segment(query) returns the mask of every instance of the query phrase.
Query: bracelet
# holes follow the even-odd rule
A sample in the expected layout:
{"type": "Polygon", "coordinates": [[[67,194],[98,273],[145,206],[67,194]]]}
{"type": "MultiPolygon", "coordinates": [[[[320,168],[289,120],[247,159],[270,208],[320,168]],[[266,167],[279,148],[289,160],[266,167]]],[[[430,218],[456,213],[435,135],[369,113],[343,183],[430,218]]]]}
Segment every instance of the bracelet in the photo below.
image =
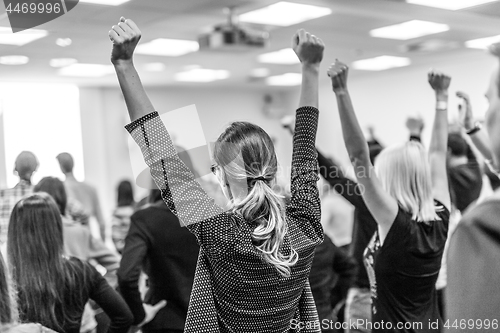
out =
{"type": "Polygon", "coordinates": [[[446,111],[448,108],[448,103],[445,101],[437,101],[436,104],[436,110],[441,111],[446,111]]]}
{"type": "Polygon", "coordinates": [[[476,122],[475,126],[471,129],[466,132],[467,135],[472,135],[476,133],[480,130],[481,130],[482,127],[480,123],[478,122],[476,122]]]}

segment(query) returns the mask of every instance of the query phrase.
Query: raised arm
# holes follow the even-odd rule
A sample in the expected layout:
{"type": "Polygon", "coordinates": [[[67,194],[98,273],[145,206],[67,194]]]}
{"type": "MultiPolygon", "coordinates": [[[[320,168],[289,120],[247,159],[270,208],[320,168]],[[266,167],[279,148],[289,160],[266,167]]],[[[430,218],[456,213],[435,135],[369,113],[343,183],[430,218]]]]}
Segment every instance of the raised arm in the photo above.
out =
{"type": "Polygon", "coordinates": [[[471,139],[475,147],[476,147],[486,160],[492,161],[491,149],[488,136],[482,129],[480,125],[474,122],[474,118],[471,103],[468,94],[460,91],[456,93],[457,97],[463,100],[464,107],[462,119],[462,125],[468,135],[471,139]]]}
{"type": "Polygon", "coordinates": [[[152,178],[161,192],[163,199],[169,208],[189,230],[196,235],[201,246],[210,254],[221,254],[234,245],[234,233],[231,228],[234,224],[230,222],[230,217],[210,198],[195,179],[194,175],[179,157],[170,137],[158,114],[147,96],[133,64],[133,53],[141,35],[140,31],[134,22],[122,17],[118,25],[114,26],[109,35],[113,43],[111,60],[114,65],[132,122],[126,128],[140,147],[145,161],[151,171],[152,178]]]}
{"type": "Polygon", "coordinates": [[[448,182],[447,167],[446,167],[448,131],[448,89],[450,84],[451,78],[443,74],[434,72],[428,73],[428,80],[430,85],[435,92],[436,100],[436,106],[435,117],[429,149],[429,157],[434,198],[438,200],[450,211],[451,203],[448,182]]]}
{"type": "Polygon", "coordinates": [[[359,183],[362,187],[363,191],[362,195],[368,208],[378,225],[381,232],[381,238],[383,239],[392,225],[398,212],[398,205],[396,200],[383,190],[382,185],[375,173],[369,157],[369,149],[361,128],[356,117],[347,87],[348,67],[337,60],[328,71],[337,100],[338,107],[345,144],[359,183]]]}
{"type": "Polygon", "coordinates": [[[291,170],[291,197],[290,204],[287,208],[287,215],[299,220],[307,221],[312,223],[300,223],[299,226],[308,228],[312,226],[318,237],[322,239],[323,233],[320,222],[320,208],[319,193],[317,188],[318,174],[318,168],[315,144],[318,120],[318,95],[319,67],[323,56],[324,44],[320,39],[300,29],[293,37],[292,44],[294,50],[302,64],[302,83],[299,107],[296,113],[296,123],[293,141],[293,152],[291,170]]]}

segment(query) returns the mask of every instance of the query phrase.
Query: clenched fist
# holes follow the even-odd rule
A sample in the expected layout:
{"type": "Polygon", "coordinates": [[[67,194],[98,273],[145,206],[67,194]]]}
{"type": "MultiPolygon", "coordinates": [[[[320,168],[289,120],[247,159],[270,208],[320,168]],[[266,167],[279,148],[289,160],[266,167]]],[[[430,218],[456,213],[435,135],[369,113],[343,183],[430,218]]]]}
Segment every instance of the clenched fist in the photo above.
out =
{"type": "Polygon", "coordinates": [[[440,93],[447,92],[450,85],[451,79],[451,77],[444,74],[432,71],[428,73],[428,81],[433,90],[437,93],[440,93]]]}
{"type": "Polygon", "coordinates": [[[324,44],[322,40],[300,28],[295,34],[292,41],[292,47],[301,62],[301,63],[311,65],[319,65],[322,60],[323,56],[324,48],[324,44]]]}
{"type": "Polygon", "coordinates": [[[330,67],[327,72],[329,77],[331,78],[333,91],[336,93],[347,89],[347,84],[348,70],[349,70],[348,66],[341,62],[337,60],[330,67]]]}
{"type": "Polygon", "coordinates": [[[111,57],[111,62],[116,65],[122,62],[132,61],[134,51],[141,37],[141,32],[137,26],[132,20],[121,17],[120,22],[112,27],[112,30],[109,31],[109,36],[113,44],[112,52],[111,57]]]}

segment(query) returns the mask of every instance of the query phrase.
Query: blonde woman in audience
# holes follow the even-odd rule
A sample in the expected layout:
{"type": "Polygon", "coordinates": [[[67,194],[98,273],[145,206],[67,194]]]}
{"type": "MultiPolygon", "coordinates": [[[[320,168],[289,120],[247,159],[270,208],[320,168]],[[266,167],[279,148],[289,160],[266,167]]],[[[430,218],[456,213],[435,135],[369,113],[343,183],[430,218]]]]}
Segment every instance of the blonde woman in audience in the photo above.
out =
{"type": "Polygon", "coordinates": [[[365,264],[370,279],[372,296],[372,332],[438,332],[443,325],[438,310],[437,294],[435,286],[447,237],[450,203],[446,165],[448,126],[447,110],[448,90],[450,78],[445,75],[431,72],[427,78],[436,96],[436,111],[431,143],[428,154],[420,143],[412,141],[399,146],[384,149],[377,157],[374,168],[370,160],[369,149],[354,111],[347,86],[348,67],[337,60],[328,71],[337,100],[344,140],[359,183],[363,186],[363,199],[378,225],[377,230],[365,252],[365,264]]]}
{"type": "Polygon", "coordinates": [[[323,241],[323,232],[320,222],[320,204],[317,186],[318,176],[315,145],[318,116],[318,74],[324,46],[320,39],[301,30],[293,37],[293,47],[302,64],[303,81],[294,137],[290,204],[285,208],[282,198],[272,190],[278,167],[272,140],[263,129],[251,123],[234,122],[221,134],[215,145],[213,171],[218,178],[223,191],[232,204],[232,209],[225,211],[217,206],[206,194],[195,179],[192,172],[179,158],[169,135],[144,90],[133,64],[133,52],[142,34],[135,23],[122,17],[109,33],[113,46],[111,60],[114,65],[132,122],[126,127],[142,149],[146,161],[168,207],[197,238],[201,248],[184,332],[320,332],[319,322],[308,280],[315,247],[323,241]]]}

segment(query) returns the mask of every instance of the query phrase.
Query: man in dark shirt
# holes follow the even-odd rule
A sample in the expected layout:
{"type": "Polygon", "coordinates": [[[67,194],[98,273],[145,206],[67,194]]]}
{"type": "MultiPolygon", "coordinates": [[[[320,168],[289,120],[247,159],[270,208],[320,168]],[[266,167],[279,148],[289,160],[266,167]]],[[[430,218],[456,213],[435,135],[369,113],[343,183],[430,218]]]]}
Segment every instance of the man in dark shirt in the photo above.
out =
{"type": "MultiPolygon", "coordinates": [[[[341,170],[332,160],[325,157],[318,150],[318,160],[320,173],[330,186],[340,194],[355,207],[352,242],[350,248],[350,254],[354,259],[358,265],[357,273],[354,278],[353,286],[349,290],[346,303],[345,318],[348,327],[347,332],[371,332],[363,325],[350,325],[350,323],[365,323],[371,320],[371,299],[369,278],[363,264],[363,253],[370,240],[377,229],[377,224],[365,204],[361,195],[362,190],[356,182],[346,177],[341,170]]],[[[379,145],[374,145],[375,149],[380,153],[379,145]]],[[[377,154],[369,154],[375,158],[377,154]]]]}
{"type": "Polygon", "coordinates": [[[479,198],[482,187],[482,174],[480,166],[472,150],[460,133],[450,133],[448,137],[448,173],[450,188],[451,200],[455,207],[463,214],[468,206],[479,198]]]}
{"type": "Polygon", "coordinates": [[[142,327],[142,332],[183,332],[194,276],[199,250],[195,236],[184,228],[162,200],[159,190],[152,190],[151,198],[154,203],[132,215],[130,229],[125,241],[122,260],[118,274],[118,279],[120,291],[134,315],[134,325],[139,325],[144,322],[147,317],[140,294],[138,283],[142,268],[148,277],[148,289],[143,303],[152,304],[159,304],[163,299],[168,302],[157,314],[152,321],[142,327]]]}

